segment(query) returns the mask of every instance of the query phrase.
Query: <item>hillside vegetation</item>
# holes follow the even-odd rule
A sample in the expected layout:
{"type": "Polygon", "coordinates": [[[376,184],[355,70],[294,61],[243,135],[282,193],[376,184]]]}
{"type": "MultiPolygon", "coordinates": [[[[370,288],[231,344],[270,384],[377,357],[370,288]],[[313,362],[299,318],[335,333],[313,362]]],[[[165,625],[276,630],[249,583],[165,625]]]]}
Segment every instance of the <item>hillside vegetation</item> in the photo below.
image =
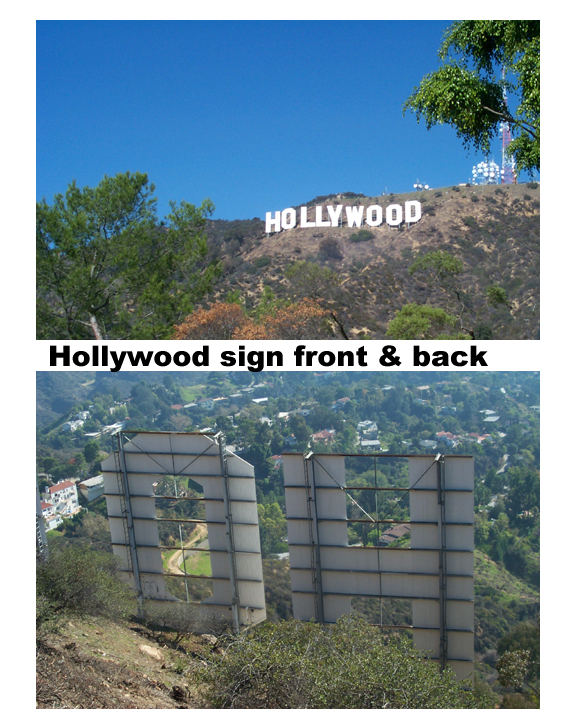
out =
{"type": "Polygon", "coordinates": [[[408,303],[438,307],[457,317],[465,331],[477,338],[535,339],[539,333],[539,184],[530,183],[498,186],[461,186],[373,198],[348,193],[317,198],[300,205],[361,205],[403,203],[408,199],[422,202],[422,219],[413,225],[366,227],[296,228],[266,235],[264,223],[257,219],[242,221],[208,221],[206,227],[211,255],[222,262],[222,275],[204,304],[229,297],[242,299],[249,309],[257,306],[266,287],[280,298],[294,300],[311,297],[333,313],[341,324],[326,332],[325,336],[383,338],[393,317],[408,303]],[[449,278],[439,278],[432,273],[415,272],[413,266],[428,254],[438,251],[446,253],[461,263],[461,271],[449,278]],[[501,302],[494,303],[490,288],[502,290],[501,302]]]}

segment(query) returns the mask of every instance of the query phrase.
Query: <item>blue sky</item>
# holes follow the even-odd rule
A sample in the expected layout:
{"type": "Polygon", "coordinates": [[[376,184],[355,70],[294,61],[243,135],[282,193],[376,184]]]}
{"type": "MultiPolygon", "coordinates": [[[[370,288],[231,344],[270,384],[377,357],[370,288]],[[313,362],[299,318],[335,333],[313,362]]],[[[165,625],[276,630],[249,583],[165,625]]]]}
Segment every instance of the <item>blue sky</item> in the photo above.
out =
{"type": "MultiPolygon", "coordinates": [[[[470,180],[472,165],[484,157],[464,149],[452,128],[440,127],[428,131],[410,114],[402,116],[402,105],[422,76],[438,67],[437,50],[448,21],[371,21],[42,21],[37,23],[37,198],[50,201],[74,179],[80,186],[97,184],[103,176],[128,171],[146,172],[156,187],[159,215],[167,213],[169,200],[198,203],[209,197],[215,204],[214,218],[263,218],[266,211],[286,208],[328,193],[352,191],[370,195],[409,191],[417,179],[436,188],[470,180]]],[[[501,150],[495,142],[493,157],[499,163],[501,150]]]]}

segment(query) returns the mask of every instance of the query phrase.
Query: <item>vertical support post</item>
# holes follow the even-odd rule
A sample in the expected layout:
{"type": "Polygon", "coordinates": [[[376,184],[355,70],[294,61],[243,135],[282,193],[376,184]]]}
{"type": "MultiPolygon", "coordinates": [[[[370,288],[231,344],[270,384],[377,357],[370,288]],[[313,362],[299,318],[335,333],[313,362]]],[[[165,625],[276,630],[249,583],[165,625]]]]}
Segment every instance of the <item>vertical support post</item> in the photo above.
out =
{"type": "Polygon", "coordinates": [[[48,546],[45,525],[44,518],[42,512],[41,500],[39,492],[38,485],[36,485],[36,544],[37,556],[45,563],[48,559],[48,546]]]}
{"type": "Polygon", "coordinates": [[[436,460],[437,468],[437,490],[439,510],[439,538],[440,542],[439,555],[439,618],[440,640],[440,665],[443,670],[446,666],[448,658],[447,635],[447,609],[446,604],[447,590],[446,567],[446,526],[445,487],[445,459],[443,455],[439,455],[436,460]]]}
{"type": "Polygon", "coordinates": [[[322,580],[321,555],[320,549],[317,510],[317,498],[315,481],[314,458],[313,453],[311,452],[304,457],[304,473],[307,497],[307,510],[310,540],[311,552],[312,579],[314,588],[314,598],[316,614],[316,620],[322,624],[324,621],[324,602],[322,580]]]}
{"type": "Polygon", "coordinates": [[[220,433],[217,436],[220,458],[221,470],[223,478],[223,491],[226,531],[226,535],[232,595],[232,604],[231,602],[233,632],[238,633],[240,629],[239,607],[240,603],[238,589],[233,526],[233,519],[231,509],[229,481],[230,482],[225,451],[225,440],[224,435],[220,433]]]}
{"type": "MultiPolygon", "coordinates": [[[[184,581],[186,597],[186,603],[190,602],[186,562],[186,553],[183,542],[182,529],[182,525],[179,521],[178,526],[179,530],[180,548],[182,556],[184,573],[184,581]]],[[[174,459],[174,455],[172,453],[172,469],[173,475],[174,497],[178,497],[179,493],[178,483],[177,483],[174,459]]],[[[170,452],[173,453],[172,442],[172,435],[169,435],[170,452]]]]}
{"type": "Polygon", "coordinates": [[[137,596],[138,612],[139,617],[143,617],[143,595],[137,551],[129,485],[126,467],[126,461],[121,437],[121,433],[117,433],[118,457],[124,505],[124,513],[126,520],[126,524],[131,564],[137,596]]]}

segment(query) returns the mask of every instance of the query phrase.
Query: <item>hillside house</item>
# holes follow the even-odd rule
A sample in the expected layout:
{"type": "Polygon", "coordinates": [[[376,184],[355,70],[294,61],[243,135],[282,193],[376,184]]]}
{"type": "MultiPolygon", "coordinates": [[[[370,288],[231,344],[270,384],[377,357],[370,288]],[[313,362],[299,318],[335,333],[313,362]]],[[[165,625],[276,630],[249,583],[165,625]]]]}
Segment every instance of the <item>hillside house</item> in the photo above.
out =
{"type": "Polygon", "coordinates": [[[377,439],[378,433],[378,427],[376,422],[369,420],[365,420],[357,423],[357,432],[360,439],[369,440],[373,440],[377,439]]]}
{"type": "Polygon", "coordinates": [[[381,451],[381,447],[379,439],[366,439],[362,438],[364,439],[360,439],[359,443],[361,450],[364,450],[373,452],[377,452],[381,451]]]}
{"type": "Polygon", "coordinates": [[[397,540],[404,537],[410,533],[410,525],[403,523],[391,527],[379,536],[379,544],[384,545],[388,545],[397,540]]]}
{"type": "Polygon", "coordinates": [[[327,445],[334,441],[336,432],[334,429],[324,429],[320,431],[312,434],[311,437],[312,441],[316,443],[321,443],[327,445]]]}
{"type": "Polygon", "coordinates": [[[45,496],[46,500],[53,508],[53,514],[65,516],[75,514],[81,509],[78,500],[78,494],[76,484],[79,478],[69,478],[47,488],[45,496]]]}
{"type": "Polygon", "coordinates": [[[451,432],[445,431],[436,432],[436,436],[439,446],[445,448],[453,448],[457,446],[459,442],[459,437],[451,432]]]}
{"type": "Polygon", "coordinates": [[[99,476],[92,477],[77,483],[77,486],[83,496],[88,503],[102,496],[104,492],[103,475],[97,475],[99,476]]]}
{"type": "Polygon", "coordinates": [[[72,420],[63,423],[61,427],[63,431],[70,432],[74,432],[79,429],[84,425],[84,420],[80,419],[72,420]]]}
{"type": "Polygon", "coordinates": [[[490,438],[490,434],[486,434],[480,435],[481,434],[470,432],[472,433],[468,433],[468,438],[472,440],[478,442],[476,443],[481,444],[485,441],[490,438]]]}
{"type": "Polygon", "coordinates": [[[56,528],[63,523],[63,518],[59,515],[55,514],[53,505],[45,501],[42,501],[41,504],[42,515],[44,520],[44,523],[46,530],[52,530],[56,528]]]}
{"type": "Polygon", "coordinates": [[[109,425],[102,427],[102,433],[105,434],[114,435],[124,428],[126,422],[119,422],[109,425]]]}
{"type": "Polygon", "coordinates": [[[429,450],[433,450],[437,448],[437,442],[434,440],[429,439],[419,440],[419,446],[424,449],[429,450]]]}

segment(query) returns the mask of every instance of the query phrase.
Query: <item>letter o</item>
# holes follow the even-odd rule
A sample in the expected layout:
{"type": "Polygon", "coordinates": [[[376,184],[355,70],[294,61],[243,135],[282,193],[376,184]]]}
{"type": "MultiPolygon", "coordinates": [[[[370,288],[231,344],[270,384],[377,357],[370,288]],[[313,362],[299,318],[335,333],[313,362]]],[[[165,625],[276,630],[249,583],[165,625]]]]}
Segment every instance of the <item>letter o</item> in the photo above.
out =
{"type": "Polygon", "coordinates": [[[287,208],[282,211],[281,216],[281,227],[285,230],[296,228],[297,216],[295,208],[287,208]]]}
{"type": "Polygon", "coordinates": [[[392,204],[387,206],[386,211],[386,223],[391,226],[397,226],[401,224],[403,217],[402,205],[397,204],[392,204]]]}
{"type": "Polygon", "coordinates": [[[378,226],[382,224],[383,218],[383,208],[379,205],[372,205],[367,208],[366,213],[366,224],[372,227],[378,226]]]}

